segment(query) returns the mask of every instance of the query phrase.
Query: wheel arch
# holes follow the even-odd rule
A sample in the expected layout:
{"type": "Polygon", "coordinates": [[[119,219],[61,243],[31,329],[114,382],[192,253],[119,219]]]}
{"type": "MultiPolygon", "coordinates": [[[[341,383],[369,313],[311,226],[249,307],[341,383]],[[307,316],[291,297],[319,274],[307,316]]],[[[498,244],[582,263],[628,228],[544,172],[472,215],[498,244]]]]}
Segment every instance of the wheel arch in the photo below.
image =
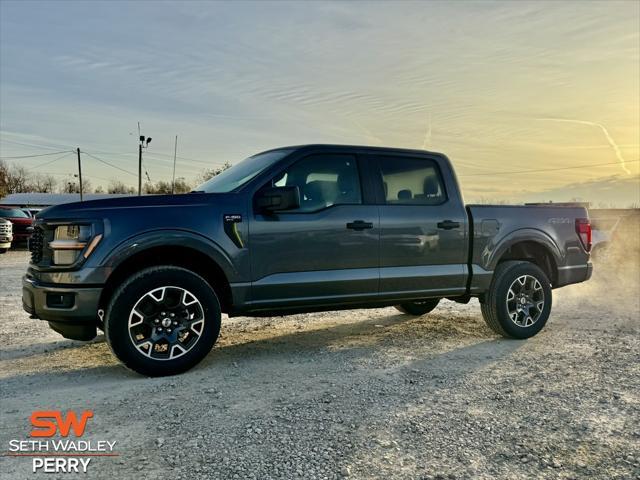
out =
{"type": "Polygon", "coordinates": [[[166,265],[178,266],[192,271],[203,277],[218,296],[223,313],[229,312],[233,304],[230,280],[235,277],[236,273],[229,261],[223,254],[210,246],[201,244],[190,237],[172,235],[167,232],[156,232],[152,238],[129,240],[119,248],[115,249],[106,265],[112,269],[102,291],[99,303],[99,309],[105,309],[111,297],[120,284],[133,274],[147,267],[166,265]]]}
{"type": "Polygon", "coordinates": [[[540,234],[536,234],[533,237],[528,234],[522,235],[522,233],[502,243],[496,251],[494,256],[491,262],[493,271],[498,265],[507,261],[518,260],[527,261],[536,265],[543,270],[553,285],[557,282],[558,276],[558,267],[562,261],[562,257],[558,248],[554,242],[549,238],[540,234]]]}

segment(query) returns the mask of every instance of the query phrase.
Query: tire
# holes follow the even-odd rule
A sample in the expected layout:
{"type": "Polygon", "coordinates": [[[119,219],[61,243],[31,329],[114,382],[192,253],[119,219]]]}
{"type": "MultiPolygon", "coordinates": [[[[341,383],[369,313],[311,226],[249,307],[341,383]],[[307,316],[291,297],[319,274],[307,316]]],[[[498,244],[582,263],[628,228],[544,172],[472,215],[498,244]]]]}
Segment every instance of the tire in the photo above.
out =
{"type": "Polygon", "coordinates": [[[434,298],[432,299],[426,299],[421,301],[417,301],[400,304],[395,306],[396,309],[403,313],[415,316],[419,316],[424,315],[430,312],[436,308],[441,298],[434,298]]]}
{"type": "Polygon", "coordinates": [[[166,376],[185,372],[200,362],[210,352],[218,337],[221,324],[221,313],[220,304],[214,291],[202,277],[186,269],[173,266],[159,266],[145,269],[129,278],[113,295],[106,311],[104,323],[106,340],[115,356],[127,367],[145,376],[166,376]],[[134,345],[134,337],[138,344],[134,345]]]}
{"type": "Polygon", "coordinates": [[[490,288],[481,307],[482,314],[488,326],[495,332],[507,338],[524,339],[536,335],[545,325],[550,315],[552,304],[552,292],[550,282],[546,275],[539,267],[532,263],[524,261],[508,261],[498,265],[494,273],[490,288]],[[520,283],[524,280],[525,284],[520,283]]]}
{"type": "Polygon", "coordinates": [[[0,254],[3,254],[7,252],[9,250],[6,248],[0,248],[0,254]]]}

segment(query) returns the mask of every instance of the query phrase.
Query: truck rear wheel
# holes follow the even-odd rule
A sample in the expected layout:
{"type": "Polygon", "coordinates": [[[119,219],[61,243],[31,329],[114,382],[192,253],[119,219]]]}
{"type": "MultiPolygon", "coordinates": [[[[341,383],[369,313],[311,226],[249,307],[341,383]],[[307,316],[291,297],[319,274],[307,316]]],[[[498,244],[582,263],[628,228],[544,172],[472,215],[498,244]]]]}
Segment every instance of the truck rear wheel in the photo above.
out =
{"type": "Polygon", "coordinates": [[[439,298],[434,298],[432,299],[426,299],[421,301],[417,301],[400,304],[395,306],[396,309],[403,313],[411,315],[418,316],[424,315],[430,312],[436,308],[440,300],[439,298]]]}
{"type": "Polygon", "coordinates": [[[221,313],[219,301],[214,291],[202,277],[188,270],[173,266],[161,266],[144,269],[127,280],[113,295],[105,315],[105,335],[112,352],[129,368],[146,376],[163,376],[181,373],[193,367],[208,354],[218,337],[221,323],[221,313]]]}
{"type": "Polygon", "coordinates": [[[488,326],[497,333],[505,337],[521,339],[529,338],[535,335],[545,326],[550,314],[552,303],[552,292],[550,282],[546,275],[539,267],[532,263],[524,261],[508,261],[497,265],[491,285],[484,303],[481,303],[481,311],[488,326]]]}

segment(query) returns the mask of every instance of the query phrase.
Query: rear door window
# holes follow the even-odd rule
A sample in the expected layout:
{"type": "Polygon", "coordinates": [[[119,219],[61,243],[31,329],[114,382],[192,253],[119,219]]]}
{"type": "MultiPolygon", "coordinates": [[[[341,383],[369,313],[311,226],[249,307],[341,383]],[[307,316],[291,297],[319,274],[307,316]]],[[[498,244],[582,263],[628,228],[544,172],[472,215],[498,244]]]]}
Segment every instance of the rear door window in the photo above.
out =
{"type": "Polygon", "coordinates": [[[439,205],[447,199],[441,175],[437,166],[432,160],[418,158],[386,156],[379,156],[380,175],[383,191],[384,203],[391,205],[439,205]]]}

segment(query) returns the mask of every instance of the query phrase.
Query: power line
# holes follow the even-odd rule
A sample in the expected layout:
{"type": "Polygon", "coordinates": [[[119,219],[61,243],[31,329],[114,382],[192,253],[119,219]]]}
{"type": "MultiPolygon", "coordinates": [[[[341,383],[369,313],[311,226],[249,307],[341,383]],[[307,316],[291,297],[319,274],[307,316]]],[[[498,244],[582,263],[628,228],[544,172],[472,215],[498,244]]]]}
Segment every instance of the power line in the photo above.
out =
{"type": "Polygon", "coordinates": [[[126,173],[137,177],[137,174],[117,166],[85,151],[83,150],[82,152],[100,162],[126,173]]]}
{"type": "MultiPolygon", "coordinates": [[[[177,159],[212,166],[223,166],[226,162],[216,162],[188,157],[178,156],[177,159]]],[[[60,147],[47,147],[47,146],[30,143],[23,143],[5,139],[1,139],[0,144],[5,142],[19,145],[28,146],[40,149],[46,149],[48,150],[60,147]]],[[[136,153],[128,152],[119,152],[99,151],[95,151],[96,154],[103,155],[133,155],[136,153]]],[[[156,155],[170,158],[170,161],[173,162],[173,154],[154,152],[153,155],[156,155]]],[[[59,153],[63,153],[62,152],[54,152],[51,154],[59,153]]],[[[30,155],[24,158],[31,157],[30,155]]],[[[22,158],[20,157],[12,157],[15,158],[22,158]]],[[[1,159],[6,157],[0,157],[1,159]]],[[[11,158],[10,156],[5,158],[11,158]]]]}
{"type": "Polygon", "coordinates": [[[43,157],[44,156],[58,155],[62,153],[72,153],[74,152],[66,151],[59,151],[57,152],[46,153],[40,154],[31,155],[13,156],[6,156],[0,157],[1,160],[24,159],[29,158],[43,157]]]}
{"type": "MultiPolygon", "coordinates": [[[[112,181],[116,180],[118,179],[101,177],[94,175],[87,175],[83,172],[83,178],[96,179],[98,179],[111,182],[112,181]]],[[[69,173],[51,172],[39,172],[39,173],[47,175],[58,176],[68,177],[74,175],[69,173]]],[[[82,152],[85,153],[87,152],[82,152]]]]}
{"type": "MultiPolygon", "coordinates": [[[[60,148],[69,148],[71,147],[66,147],[61,144],[54,144],[57,146],[45,145],[31,142],[29,143],[20,142],[6,139],[7,138],[1,138],[0,143],[9,143],[17,145],[26,146],[35,148],[43,150],[56,150],[60,148]]],[[[1,135],[7,136],[6,133],[1,135]]]]}
{"type": "MultiPolygon", "coordinates": [[[[172,169],[172,165],[173,161],[166,160],[161,158],[155,157],[153,153],[146,152],[145,156],[150,157],[154,162],[154,167],[162,167],[172,169]]],[[[205,167],[192,164],[185,164],[181,161],[180,170],[190,169],[195,173],[203,172],[202,171],[208,169],[205,167]]],[[[210,168],[213,168],[217,165],[210,165],[210,168]]],[[[178,160],[180,159],[178,156],[178,160]]]]}
{"type": "MultiPolygon", "coordinates": [[[[189,162],[197,163],[211,167],[218,166],[224,166],[226,162],[215,162],[195,159],[187,157],[177,156],[176,158],[179,160],[185,160],[189,162]]],[[[159,160],[173,163],[173,159],[174,155],[168,155],[170,154],[155,152],[148,153],[150,152],[145,153],[145,157],[146,156],[168,157],[172,160],[167,160],[160,158],[155,159],[159,160]]],[[[110,156],[123,156],[125,155],[130,156],[136,154],[132,152],[112,152],[98,151],[97,154],[105,155],[110,156]]],[[[201,169],[205,167],[199,167],[194,165],[193,168],[199,168],[201,169]]]]}
{"type": "MultiPolygon", "coordinates": [[[[591,164],[569,167],[565,167],[546,169],[524,170],[519,171],[497,172],[491,172],[471,174],[461,175],[457,175],[460,177],[478,176],[497,175],[506,175],[513,174],[530,173],[547,172],[565,170],[585,168],[602,166],[613,165],[621,165],[620,162],[611,162],[607,163],[595,164],[591,164]]],[[[640,162],[640,158],[639,160],[627,160],[626,163],[636,162],[640,162]]]]}
{"type": "MultiPolygon", "coordinates": [[[[181,156],[177,156],[177,159],[190,161],[193,162],[211,166],[223,166],[225,162],[214,162],[210,161],[202,160],[186,157],[181,156]]],[[[170,154],[155,152],[154,151],[153,155],[157,155],[165,157],[168,157],[172,159],[174,155],[170,154]]]]}
{"type": "Polygon", "coordinates": [[[74,153],[72,152],[68,152],[61,156],[52,160],[48,161],[38,165],[31,167],[28,168],[32,169],[36,169],[53,163],[64,158],[69,156],[70,155],[74,153]]]}

